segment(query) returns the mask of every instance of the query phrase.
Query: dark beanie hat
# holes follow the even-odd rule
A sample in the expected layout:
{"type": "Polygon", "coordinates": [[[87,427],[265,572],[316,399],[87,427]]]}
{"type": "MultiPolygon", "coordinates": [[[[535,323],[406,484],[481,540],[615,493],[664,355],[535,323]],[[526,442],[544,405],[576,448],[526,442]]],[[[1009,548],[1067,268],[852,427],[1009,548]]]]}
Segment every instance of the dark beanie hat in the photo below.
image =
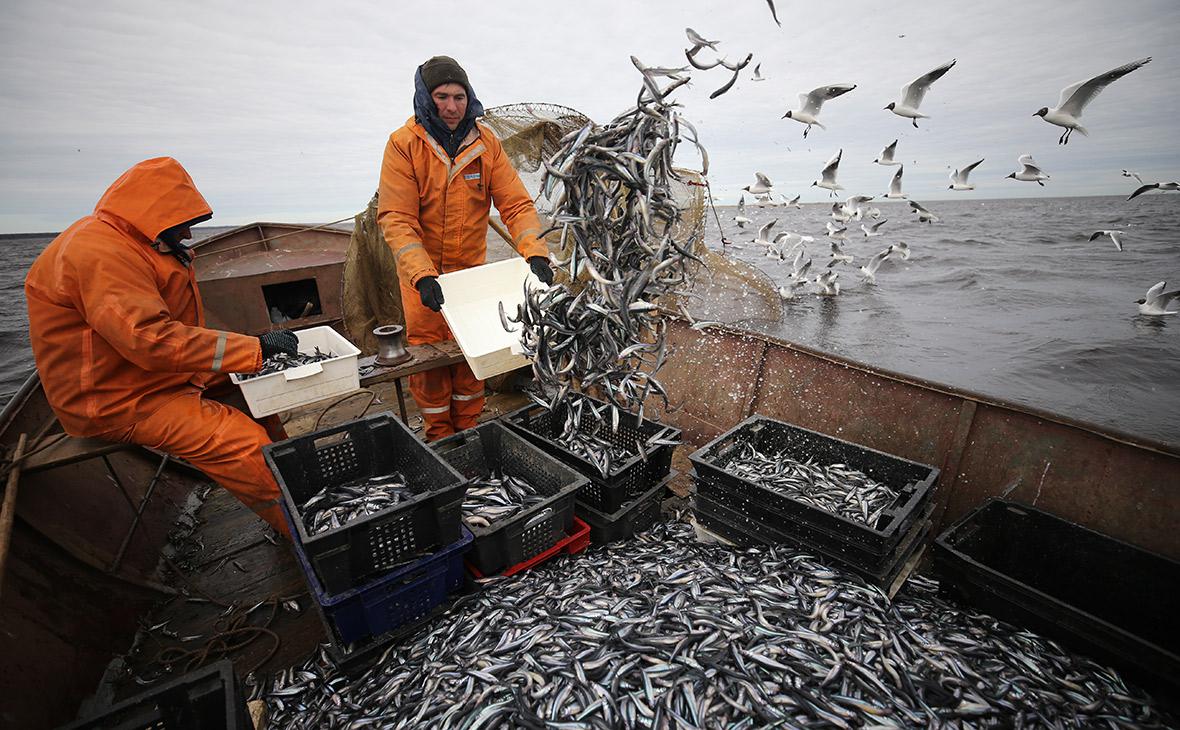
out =
{"type": "Polygon", "coordinates": [[[447,83],[459,83],[470,92],[470,86],[467,75],[461,66],[452,58],[448,56],[434,56],[421,65],[421,75],[428,92],[431,92],[440,85],[447,83]]]}

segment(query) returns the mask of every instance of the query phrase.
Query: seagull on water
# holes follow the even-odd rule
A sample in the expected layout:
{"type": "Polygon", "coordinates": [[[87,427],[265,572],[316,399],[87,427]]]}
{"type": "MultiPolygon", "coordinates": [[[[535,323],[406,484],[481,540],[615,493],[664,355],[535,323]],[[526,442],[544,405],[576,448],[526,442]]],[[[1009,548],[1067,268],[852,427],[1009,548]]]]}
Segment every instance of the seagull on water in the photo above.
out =
{"type": "Polygon", "coordinates": [[[691,28],[686,27],[685,31],[688,38],[694,49],[702,47],[707,47],[714,51],[717,51],[716,45],[721,41],[711,41],[707,40],[691,28]]]}
{"type": "Polygon", "coordinates": [[[1110,237],[1119,252],[1124,250],[1122,239],[1123,231],[1113,230],[1101,230],[1093,233],[1089,236],[1089,241],[1093,241],[1104,235],[1110,237]]]}
{"type": "Polygon", "coordinates": [[[909,197],[901,191],[902,182],[902,178],[904,171],[904,166],[900,166],[894,175],[891,182],[889,192],[882,197],[890,199],[904,199],[909,197]]]}
{"type": "Polygon", "coordinates": [[[823,296],[835,296],[839,294],[840,290],[840,285],[836,280],[840,274],[829,269],[815,278],[814,283],[818,285],[821,289],[816,293],[823,296]]]}
{"type": "Polygon", "coordinates": [[[950,177],[951,183],[948,187],[948,189],[959,191],[975,190],[975,185],[968,182],[968,176],[976,167],[985,160],[982,159],[961,169],[957,169],[953,171],[950,177]]]}
{"type": "Polygon", "coordinates": [[[1173,182],[1154,183],[1146,184],[1138,188],[1126,200],[1130,200],[1152,190],[1169,191],[1180,191],[1180,182],[1171,181],[1173,182]]]}
{"type": "Polygon", "coordinates": [[[885,249],[871,257],[867,264],[858,268],[864,278],[865,284],[875,285],[875,275],[881,264],[890,254],[890,249],[885,249]]]}
{"type": "Polygon", "coordinates": [[[898,253],[903,260],[909,260],[911,252],[910,247],[904,242],[900,242],[890,245],[887,250],[891,254],[895,252],[898,253]]]}
{"type": "Polygon", "coordinates": [[[835,196],[835,192],[844,189],[836,181],[839,166],[842,155],[842,149],[840,149],[837,154],[827,163],[821,174],[821,180],[812,182],[812,186],[818,186],[829,190],[831,198],[835,196]]]}
{"type": "Polygon", "coordinates": [[[843,205],[843,210],[853,219],[858,221],[862,220],[866,212],[864,204],[872,200],[873,196],[856,195],[848,197],[843,205]]]}
{"type": "Polygon", "coordinates": [[[919,217],[919,222],[928,223],[938,222],[940,219],[921,204],[915,201],[910,201],[911,208],[919,217]]]}
{"type": "Polygon", "coordinates": [[[1141,186],[1143,183],[1141,176],[1136,172],[1125,169],[1120,171],[1123,177],[1134,178],[1141,186]]]}
{"type": "Polygon", "coordinates": [[[824,103],[856,88],[856,84],[835,84],[817,88],[805,94],[799,94],[800,109],[787,111],[782,118],[789,118],[806,125],[802,136],[806,138],[812,125],[825,129],[824,125],[818,121],[818,116],[824,103]]]}
{"type": "Polygon", "coordinates": [[[921,76],[902,88],[901,93],[902,100],[898,102],[891,102],[884,108],[891,111],[896,115],[912,119],[913,127],[917,128],[917,119],[930,117],[921,113],[918,109],[931,84],[946,74],[955,64],[957,60],[953,59],[951,61],[921,76]]]}
{"type": "Polygon", "coordinates": [[[1147,290],[1145,298],[1136,300],[1140,314],[1159,316],[1179,314],[1179,310],[1166,310],[1170,303],[1180,296],[1180,290],[1175,290],[1165,293],[1166,281],[1161,281],[1147,290]]]}
{"type": "Polygon", "coordinates": [[[741,189],[754,195],[765,194],[771,191],[773,184],[769,178],[764,174],[760,172],[755,172],[756,182],[750,185],[745,186],[741,189]]]}
{"type": "Polygon", "coordinates": [[[887,221],[887,219],[878,222],[872,225],[871,229],[863,224],[860,227],[863,232],[866,239],[873,237],[876,237],[884,235],[878,231],[887,221]]]}
{"type": "Polygon", "coordinates": [[[767,80],[760,74],[760,63],[755,65],[754,74],[752,80],[756,82],[767,80]]]}
{"type": "Polygon", "coordinates": [[[1020,181],[1036,182],[1039,186],[1044,186],[1043,180],[1047,180],[1050,176],[1044,173],[1036,164],[1031,155],[1027,154],[1018,157],[1018,163],[1022,165],[1022,171],[1011,173],[1005,177],[1010,178],[1020,181]]]}
{"type": "Polygon", "coordinates": [[[843,250],[838,241],[832,241],[830,249],[831,253],[831,258],[828,264],[829,268],[838,263],[853,263],[854,257],[843,250]]]}
{"type": "Polygon", "coordinates": [[[892,166],[901,165],[901,162],[895,161],[894,157],[898,141],[896,138],[891,144],[884,148],[879,158],[876,159],[872,162],[884,166],[892,166]]]}
{"type": "Polygon", "coordinates": [[[1059,144],[1067,144],[1074,130],[1088,137],[1088,132],[1081,125],[1079,120],[1085,107],[1105,88],[1113,82],[1150,62],[1151,56],[1126,64],[1086,80],[1080,81],[1062,89],[1057,108],[1043,107],[1032,115],[1041,117],[1047,122],[1066,129],[1059,138],[1059,144]]]}
{"type": "Polygon", "coordinates": [[[745,208],[744,195],[740,197],[738,207],[738,213],[733,219],[739,228],[744,228],[746,224],[752,223],[753,221],[745,215],[745,208]]]}

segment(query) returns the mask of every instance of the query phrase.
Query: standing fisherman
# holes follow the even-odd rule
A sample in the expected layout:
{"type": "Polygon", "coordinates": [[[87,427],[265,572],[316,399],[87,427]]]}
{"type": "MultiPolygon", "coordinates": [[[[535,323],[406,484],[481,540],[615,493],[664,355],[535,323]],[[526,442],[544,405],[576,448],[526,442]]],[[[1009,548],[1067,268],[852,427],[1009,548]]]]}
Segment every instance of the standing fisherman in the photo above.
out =
{"type": "MultiPolygon", "coordinates": [[[[409,344],[435,343],[453,338],[440,312],[444,297],[436,278],[441,274],[485,264],[489,208],[493,202],[511,234],[516,249],[527,259],[534,274],[544,283],[552,283],[553,276],[537,213],[525,188],[493,132],[475,122],[484,110],[472,89],[464,70],[449,56],[435,56],[415,71],[414,116],[390,136],[385,150],[379,186],[378,221],[397,264],[409,344]]],[[[432,441],[474,426],[484,403],[484,385],[465,362],[410,376],[410,389],[426,423],[426,439],[432,441]]]]}
{"type": "Polygon", "coordinates": [[[174,158],[162,157],[139,162],[110,186],[93,211],[61,233],[32,263],[25,282],[31,344],[45,395],[67,434],[144,445],[183,459],[216,481],[282,534],[290,534],[278,505],[279,487],[261,455],[261,447],[271,441],[267,429],[242,412],[206,397],[208,387],[228,382],[226,372],[258,372],[264,358],[282,352],[296,355],[298,339],[291,331],[278,330],[256,337],[205,328],[202,302],[191,263],[191,226],[211,218],[213,212],[186,171],[174,158]]]}

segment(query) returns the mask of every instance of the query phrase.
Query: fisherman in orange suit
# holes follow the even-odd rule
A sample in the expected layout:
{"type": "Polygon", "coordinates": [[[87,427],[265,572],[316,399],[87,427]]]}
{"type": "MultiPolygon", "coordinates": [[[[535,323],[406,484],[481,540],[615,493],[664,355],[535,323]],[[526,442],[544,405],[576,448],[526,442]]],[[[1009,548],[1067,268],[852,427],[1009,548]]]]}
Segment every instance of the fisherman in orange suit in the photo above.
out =
{"type": "MultiPolygon", "coordinates": [[[[424,63],[415,73],[414,116],[391,134],[385,150],[379,186],[378,221],[397,264],[409,344],[424,344],[453,339],[440,310],[444,298],[436,277],[442,274],[485,264],[489,209],[493,202],[506,224],[519,253],[527,259],[533,272],[544,284],[552,283],[553,276],[537,213],[525,188],[495,135],[475,120],[484,113],[464,70],[449,56],[435,56],[424,63]]],[[[465,362],[410,376],[410,389],[425,420],[427,440],[432,441],[474,426],[484,404],[484,385],[465,362]]]]}
{"type": "Polygon", "coordinates": [[[226,380],[226,372],[258,372],[265,357],[282,352],[296,354],[298,341],[293,332],[278,330],[256,337],[205,328],[202,302],[191,263],[190,227],[211,218],[213,212],[184,168],[174,159],[163,156],[136,164],[109,187],[92,213],[66,229],[39,255],[27,274],[25,285],[31,342],[44,393],[67,434],[144,445],[183,459],[225,488],[282,534],[290,535],[277,502],[281,492],[263,457],[260,448],[271,441],[267,429],[242,412],[206,397],[208,388],[226,380]]]}

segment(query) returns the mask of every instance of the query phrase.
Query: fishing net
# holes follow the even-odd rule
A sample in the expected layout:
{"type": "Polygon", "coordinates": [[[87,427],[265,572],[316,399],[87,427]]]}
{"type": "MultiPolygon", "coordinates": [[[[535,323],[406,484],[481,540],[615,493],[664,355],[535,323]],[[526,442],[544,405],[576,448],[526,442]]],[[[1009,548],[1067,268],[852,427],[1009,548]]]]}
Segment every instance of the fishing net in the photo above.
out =
{"type": "Polygon", "coordinates": [[[377,197],[375,193],[365,210],[356,215],[349,248],[345,260],[343,276],[343,306],[344,324],[350,339],[367,355],[377,353],[377,341],[371,330],[379,326],[405,323],[395,260],[376,221],[377,197]]]}
{"type": "MultiPolygon", "coordinates": [[[[685,296],[661,298],[661,304],[671,311],[679,311],[682,305],[694,320],[717,322],[733,325],[755,322],[779,322],[783,316],[782,301],[773,280],[756,268],[708,247],[705,240],[720,240],[719,222],[710,202],[707,183],[698,171],[676,168],[681,179],[673,182],[676,199],[683,216],[673,229],[672,236],[681,241],[698,240],[692,252],[702,259],[708,267],[696,271],[692,285],[685,296]]],[[[560,185],[547,199],[541,195],[542,162],[561,149],[560,139],[585,126],[590,118],[574,109],[554,104],[534,102],[488,108],[482,121],[496,134],[542,215],[551,214],[550,200],[560,196],[560,185]]],[[[570,252],[557,250],[559,234],[549,236],[550,246],[559,257],[565,258],[570,252]]],[[[566,279],[559,270],[558,282],[566,279]]]]}

